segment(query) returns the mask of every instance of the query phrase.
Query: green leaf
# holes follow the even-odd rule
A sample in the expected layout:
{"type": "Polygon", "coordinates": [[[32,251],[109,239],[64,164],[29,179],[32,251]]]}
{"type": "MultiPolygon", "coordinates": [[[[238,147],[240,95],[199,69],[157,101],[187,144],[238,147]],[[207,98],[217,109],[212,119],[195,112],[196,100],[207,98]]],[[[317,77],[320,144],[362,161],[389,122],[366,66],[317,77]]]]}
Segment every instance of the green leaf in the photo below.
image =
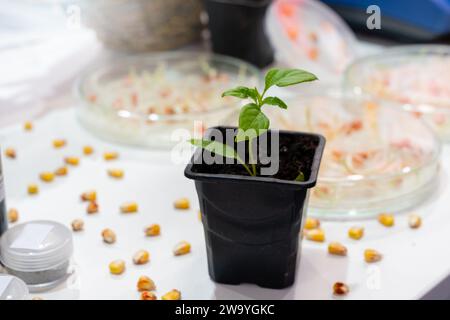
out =
{"type": "Polygon", "coordinates": [[[266,116],[256,104],[252,103],[244,106],[241,110],[239,117],[239,128],[238,133],[236,137],[237,142],[245,140],[248,138],[245,134],[247,130],[252,129],[259,135],[266,131],[269,127],[270,123],[269,119],[266,116]]]}
{"type": "Polygon", "coordinates": [[[191,139],[190,141],[193,145],[215,153],[223,156],[229,158],[238,159],[238,156],[234,148],[226,144],[214,141],[201,139],[191,139]]]}
{"type": "Polygon", "coordinates": [[[304,82],[307,82],[317,80],[317,77],[313,74],[303,70],[297,69],[272,69],[266,74],[265,81],[265,91],[267,91],[271,86],[275,85],[279,87],[284,87],[304,82]]]}
{"type": "Polygon", "coordinates": [[[250,98],[254,100],[256,103],[258,100],[258,93],[256,89],[249,88],[247,87],[240,86],[226,91],[222,93],[222,97],[228,96],[232,96],[237,97],[243,99],[250,98]]]}
{"type": "Polygon", "coordinates": [[[275,97],[268,97],[263,100],[262,105],[266,104],[270,105],[277,106],[283,109],[287,109],[288,107],[285,102],[280,99],[281,98],[275,97]]]}
{"type": "Polygon", "coordinates": [[[300,171],[298,175],[295,180],[296,181],[300,182],[304,182],[305,181],[305,177],[304,173],[300,171]]]}

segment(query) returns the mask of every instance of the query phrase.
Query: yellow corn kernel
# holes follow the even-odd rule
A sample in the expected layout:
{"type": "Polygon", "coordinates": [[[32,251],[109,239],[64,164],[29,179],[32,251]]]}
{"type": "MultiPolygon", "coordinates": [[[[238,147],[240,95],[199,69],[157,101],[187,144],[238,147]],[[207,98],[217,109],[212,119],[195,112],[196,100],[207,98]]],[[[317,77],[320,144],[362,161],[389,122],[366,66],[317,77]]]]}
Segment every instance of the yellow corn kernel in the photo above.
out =
{"type": "Polygon", "coordinates": [[[394,224],[394,216],[391,214],[380,214],[378,217],[378,221],[383,225],[387,227],[392,227],[394,224]]]}
{"type": "Polygon", "coordinates": [[[17,155],[15,149],[11,148],[7,148],[4,153],[6,157],[10,158],[11,159],[15,159],[17,155]]]}
{"type": "Polygon", "coordinates": [[[44,182],[52,182],[54,179],[54,173],[50,172],[44,172],[40,174],[40,179],[44,182]]]}
{"type": "Polygon", "coordinates": [[[181,298],[181,292],[175,289],[172,290],[165,294],[160,298],[163,300],[180,300],[181,298]]]}
{"type": "Polygon", "coordinates": [[[145,231],[146,236],[156,236],[160,235],[160,225],[158,224],[153,224],[145,228],[144,233],[145,231]]]}
{"type": "Polygon", "coordinates": [[[112,244],[116,242],[116,235],[113,230],[106,228],[108,229],[104,229],[101,234],[104,242],[110,244],[112,244]]]}
{"type": "Polygon", "coordinates": [[[79,164],[79,159],[78,157],[70,156],[71,157],[66,157],[64,160],[66,164],[73,166],[78,166],[79,164]]]}
{"type": "Polygon", "coordinates": [[[33,129],[33,125],[32,122],[28,121],[27,120],[24,124],[24,130],[27,131],[31,131],[33,129]]]}
{"type": "Polygon", "coordinates": [[[123,178],[124,174],[124,171],[120,169],[110,169],[107,171],[109,176],[113,178],[119,179],[123,178]]]}
{"type": "Polygon", "coordinates": [[[351,227],[348,231],[348,236],[353,239],[358,240],[362,238],[364,234],[364,228],[360,227],[351,227]]]}
{"type": "Polygon", "coordinates": [[[307,217],[305,223],[304,227],[306,230],[310,230],[319,228],[320,226],[320,221],[318,219],[307,217]]]}
{"type": "Polygon", "coordinates": [[[72,221],[71,226],[73,231],[75,232],[82,231],[84,227],[84,221],[81,219],[76,219],[72,221]]]}
{"type": "Polygon", "coordinates": [[[411,215],[408,217],[408,221],[409,227],[414,229],[419,228],[422,224],[422,220],[420,216],[416,215],[411,215]]]}
{"type": "Polygon", "coordinates": [[[119,275],[123,273],[125,270],[125,261],[121,260],[115,260],[109,264],[109,269],[111,274],[119,275]]]}
{"type": "Polygon", "coordinates": [[[12,208],[8,210],[8,220],[10,223],[14,223],[18,221],[19,215],[18,210],[16,209],[12,208]]]}
{"type": "Polygon", "coordinates": [[[137,283],[137,287],[138,291],[152,291],[156,290],[156,286],[153,280],[146,276],[140,276],[137,283]]]}
{"type": "Polygon", "coordinates": [[[83,149],[83,154],[86,155],[91,155],[94,151],[93,147],[89,146],[84,146],[83,149]]]}
{"type": "Polygon", "coordinates": [[[157,300],[157,299],[156,295],[152,292],[147,291],[143,291],[141,294],[141,300],[157,300]]]}
{"type": "Polygon", "coordinates": [[[88,214],[93,214],[98,213],[99,209],[99,207],[97,203],[95,202],[97,201],[90,201],[88,205],[86,210],[88,214]]]}
{"type": "Polygon", "coordinates": [[[138,204],[135,202],[128,202],[130,203],[126,203],[121,206],[120,209],[122,213],[134,213],[138,211],[138,204]]]}
{"type": "Polygon", "coordinates": [[[54,174],[57,176],[66,176],[68,173],[68,168],[64,166],[62,167],[61,167],[55,170],[54,174]]]}
{"type": "Polygon", "coordinates": [[[44,300],[44,298],[37,296],[36,296],[32,298],[33,301],[44,300]]]}
{"type": "Polygon", "coordinates": [[[65,146],[66,144],[66,140],[64,139],[55,139],[54,141],[53,139],[53,144],[54,148],[61,148],[65,146]]]}
{"type": "Polygon", "coordinates": [[[96,201],[97,199],[97,195],[96,191],[88,191],[81,194],[81,200],[84,201],[96,201]]]}
{"type": "Polygon", "coordinates": [[[189,199],[185,198],[183,198],[176,200],[174,203],[174,207],[177,209],[185,210],[190,208],[190,204],[189,199]]]}
{"type": "Polygon", "coordinates": [[[27,189],[29,194],[32,195],[38,194],[39,190],[39,187],[35,184],[30,184],[27,189]]]}
{"type": "Polygon", "coordinates": [[[307,230],[305,233],[306,239],[311,241],[320,242],[324,242],[325,240],[325,234],[323,230],[321,229],[313,229],[311,230],[307,230]]]}
{"type": "Polygon", "coordinates": [[[109,161],[117,159],[119,156],[117,152],[106,152],[102,155],[104,156],[104,160],[109,161]]]}
{"type": "Polygon", "coordinates": [[[148,251],[144,250],[140,250],[136,252],[133,257],[133,263],[137,265],[140,265],[148,263],[150,259],[150,255],[148,251]]]}
{"type": "Polygon", "coordinates": [[[348,286],[344,283],[340,282],[336,282],[333,286],[333,294],[338,296],[342,296],[348,294],[349,292],[350,291],[348,286]]]}
{"type": "Polygon", "coordinates": [[[201,223],[202,221],[202,213],[200,210],[198,213],[198,218],[201,223]]]}
{"type": "Polygon", "coordinates": [[[347,249],[345,246],[338,242],[331,242],[328,247],[328,252],[333,255],[346,256],[347,254],[347,249]]]}
{"type": "Polygon", "coordinates": [[[373,249],[366,249],[364,252],[364,258],[366,262],[371,263],[379,261],[382,259],[382,255],[377,251],[373,249]]]}
{"type": "Polygon", "coordinates": [[[186,241],[181,241],[175,246],[173,252],[175,256],[184,255],[190,253],[191,249],[191,244],[186,241]]]}

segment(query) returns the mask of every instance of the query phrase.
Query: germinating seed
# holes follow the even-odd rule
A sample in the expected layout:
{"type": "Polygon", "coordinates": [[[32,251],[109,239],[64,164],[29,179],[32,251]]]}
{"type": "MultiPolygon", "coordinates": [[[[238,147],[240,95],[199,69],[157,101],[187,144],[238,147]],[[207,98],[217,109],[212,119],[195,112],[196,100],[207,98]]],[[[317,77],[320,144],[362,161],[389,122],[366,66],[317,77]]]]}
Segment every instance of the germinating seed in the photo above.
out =
{"type": "Polygon", "coordinates": [[[116,235],[114,231],[108,228],[106,229],[104,229],[101,234],[104,242],[110,244],[112,244],[116,242],[116,235]]]}
{"type": "Polygon", "coordinates": [[[174,206],[176,209],[185,210],[189,209],[190,208],[190,204],[189,199],[185,198],[180,198],[182,199],[179,199],[174,202],[174,206]]]}
{"type": "Polygon", "coordinates": [[[158,224],[152,224],[144,229],[145,235],[151,237],[160,235],[160,225],[158,224]]]}
{"type": "Polygon", "coordinates": [[[348,236],[353,239],[358,240],[362,238],[364,234],[364,228],[360,227],[351,227],[348,232],[348,236]]]}
{"type": "Polygon", "coordinates": [[[54,174],[57,176],[66,176],[68,173],[68,168],[64,166],[62,167],[61,167],[55,170],[54,174]]]}
{"type": "Polygon", "coordinates": [[[66,164],[73,166],[78,166],[79,164],[79,159],[78,157],[68,156],[70,157],[65,157],[64,161],[65,161],[66,164]]]}
{"type": "Polygon", "coordinates": [[[87,207],[87,209],[86,209],[88,214],[93,214],[98,213],[99,209],[99,207],[96,201],[90,201],[87,207]]]}
{"type": "Polygon", "coordinates": [[[44,182],[48,183],[53,181],[54,179],[54,173],[50,172],[44,172],[40,174],[40,179],[44,182]]]}
{"type": "Polygon", "coordinates": [[[152,291],[156,290],[156,286],[153,280],[146,276],[140,276],[137,283],[137,287],[138,291],[152,291]]]}
{"type": "Polygon", "coordinates": [[[157,300],[157,296],[152,292],[147,291],[143,291],[141,294],[141,300],[157,300]]]}
{"type": "Polygon", "coordinates": [[[8,220],[10,223],[14,223],[17,222],[19,218],[19,214],[17,209],[12,208],[8,210],[8,220]]]}
{"type": "Polygon", "coordinates": [[[120,208],[120,211],[123,213],[136,213],[138,210],[138,204],[135,202],[124,203],[120,208]]]}
{"type": "Polygon", "coordinates": [[[165,294],[160,298],[163,300],[180,300],[181,298],[181,292],[175,289],[172,290],[165,294]]]}
{"type": "Polygon", "coordinates": [[[6,148],[4,153],[6,157],[11,159],[15,159],[17,155],[15,149],[11,148],[6,148]]]}
{"type": "Polygon", "coordinates": [[[120,169],[109,169],[107,172],[109,176],[116,179],[120,179],[123,178],[124,174],[124,171],[120,169]]]}
{"type": "Polygon", "coordinates": [[[325,234],[323,230],[321,229],[314,229],[310,230],[304,230],[305,234],[307,240],[318,242],[324,242],[325,240],[325,234]]]}
{"type": "Polygon", "coordinates": [[[391,214],[380,214],[378,217],[378,221],[383,225],[387,227],[392,227],[394,224],[394,216],[391,214]]]}
{"type": "Polygon", "coordinates": [[[367,263],[371,263],[380,261],[382,259],[382,255],[377,251],[373,249],[366,249],[364,252],[364,258],[367,263]]]}
{"type": "Polygon", "coordinates": [[[148,251],[144,250],[140,250],[133,255],[133,263],[137,265],[140,265],[148,263],[150,259],[150,255],[148,251]]]}
{"type": "Polygon", "coordinates": [[[65,146],[66,144],[66,140],[62,139],[55,139],[54,141],[53,139],[53,144],[54,148],[61,148],[65,146]]]}
{"type": "Polygon", "coordinates": [[[111,274],[119,275],[123,273],[125,270],[125,261],[121,260],[115,260],[109,264],[109,269],[111,274]]]}
{"type": "Polygon", "coordinates": [[[410,227],[411,228],[415,229],[419,228],[422,224],[422,220],[420,216],[416,215],[410,215],[408,218],[408,223],[410,227]]]}
{"type": "Polygon", "coordinates": [[[80,195],[82,201],[96,201],[97,197],[96,191],[89,191],[82,193],[81,196],[80,195]]]}
{"type": "Polygon", "coordinates": [[[103,156],[104,156],[104,160],[109,161],[117,159],[119,156],[120,155],[116,152],[105,152],[103,156]]]}
{"type": "Polygon", "coordinates": [[[333,255],[346,256],[347,254],[347,249],[345,246],[338,242],[333,242],[329,244],[328,248],[328,252],[333,255]]]}
{"type": "Polygon", "coordinates": [[[316,229],[320,227],[320,221],[318,219],[307,217],[305,222],[304,229],[309,230],[316,229]]]}
{"type": "Polygon", "coordinates": [[[89,146],[84,146],[83,149],[83,154],[86,155],[91,155],[94,151],[93,147],[89,146]]]}
{"type": "Polygon", "coordinates": [[[29,194],[32,195],[38,194],[39,190],[39,187],[35,184],[30,184],[27,189],[29,194]]]}
{"type": "Polygon", "coordinates": [[[76,232],[82,231],[84,228],[84,221],[81,219],[76,219],[72,221],[71,226],[73,231],[76,232]]]}
{"type": "Polygon", "coordinates": [[[348,294],[349,292],[349,287],[345,284],[341,282],[336,282],[333,286],[333,294],[338,296],[342,296],[348,294]]]}
{"type": "Polygon", "coordinates": [[[190,253],[191,249],[191,244],[186,241],[180,241],[175,247],[173,251],[173,252],[175,256],[184,255],[190,253]]]}

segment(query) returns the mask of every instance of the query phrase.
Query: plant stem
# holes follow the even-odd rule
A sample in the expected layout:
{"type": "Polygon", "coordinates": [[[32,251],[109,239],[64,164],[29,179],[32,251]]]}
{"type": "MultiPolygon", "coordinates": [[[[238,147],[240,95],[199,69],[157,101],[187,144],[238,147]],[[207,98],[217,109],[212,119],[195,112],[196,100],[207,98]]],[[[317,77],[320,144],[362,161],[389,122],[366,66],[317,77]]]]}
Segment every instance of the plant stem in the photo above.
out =
{"type": "Polygon", "coordinates": [[[249,160],[252,167],[254,177],[255,175],[256,177],[256,164],[254,162],[253,153],[252,144],[252,140],[250,137],[248,145],[249,147],[249,160]]]}
{"type": "Polygon", "coordinates": [[[250,175],[251,176],[255,176],[250,169],[240,157],[238,155],[237,159],[244,167],[250,175]]]}

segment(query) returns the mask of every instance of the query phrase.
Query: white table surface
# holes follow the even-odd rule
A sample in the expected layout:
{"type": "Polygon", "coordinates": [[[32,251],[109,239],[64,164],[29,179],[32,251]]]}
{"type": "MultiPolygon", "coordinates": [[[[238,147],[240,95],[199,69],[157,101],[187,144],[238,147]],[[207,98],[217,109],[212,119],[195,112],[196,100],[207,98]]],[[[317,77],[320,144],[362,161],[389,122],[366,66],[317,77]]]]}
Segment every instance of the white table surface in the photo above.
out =
{"type": "Polygon", "coordinates": [[[394,228],[387,228],[372,220],[353,222],[322,222],[328,241],[339,241],[349,247],[348,257],[334,257],[327,254],[326,244],[303,241],[301,259],[295,284],[290,288],[282,290],[270,290],[251,285],[230,286],[216,284],[209,279],[202,226],[197,216],[198,203],[193,182],[183,176],[184,165],[173,165],[167,152],[142,150],[109,144],[94,137],[78,125],[73,108],[53,112],[35,121],[35,130],[25,133],[20,124],[0,130],[0,143],[2,147],[13,146],[18,150],[17,160],[3,159],[8,206],[18,208],[21,222],[38,219],[52,219],[68,225],[75,217],[85,220],[85,231],[74,234],[77,274],[71,284],[38,296],[50,299],[137,299],[139,295],[135,288],[138,276],[146,274],[155,280],[158,296],[174,288],[179,289],[185,299],[333,299],[331,288],[334,282],[343,281],[350,285],[349,299],[417,299],[450,274],[450,254],[448,248],[450,241],[450,226],[448,173],[450,169],[450,147],[443,149],[440,184],[432,198],[414,212],[423,217],[423,227],[414,231],[407,226],[407,214],[398,214],[394,228]],[[69,176],[60,178],[49,184],[40,183],[38,177],[40,171],[57,169],[65,155],[81,155],[81,147],[86,144],[94,145],[96,152],[91,157],[82,156],[80,166],[70,170],[69,176]],[[99,196],[100,213],[90,216],[85,213],[85,205],[79,201],[80,192],[96,188],[99,196]],[[152,259],[148,265],[134,266],[130,258],[138,249],[148,249],[152,259]],[[124,259],[127,263],[127,271],[121,276],[110,275],[107,264],[114,259],[124,259]],[[173,257],[172,247],[182,239],[192,243],[192,253],[181,257],[173,257]],[[364,248],[375,248],[384,255],[383,260],[375,264],[366,264],[363,260],[364,248]],[[347,238],[347,228],[355,224],[365,226],[366,234],[362,240],[356,241],[347,238]],[[127,201],[138,201],[140,208],[138,214],[124,215],[119,213],[119,205],[127,201]],[[100,234],[107,226],[116,231],[118,238],[117,244],[109,245],[103,243],[100,234]],[[161,237],[144,238],[143,227],[152,223],[159,223],[162,228],[161,237]],[[172,208],[173,201],[181,197],[191,198],[192,206],[190,211],[177,211],[172,208]],[[105,170],[112,167],[124,168],[126,178],[117,181],[108,177],[105,170]],[[114,149],[120,152],[120,160],[107,163],[101,158],[101,152],[114,149]],[[26,185],[37,181],[41,188],[39,196],[27,196],[26,185]],[[54,150],[51,144],[53,138],[67,138],[68,146],[60,150],[54,150]]]}

